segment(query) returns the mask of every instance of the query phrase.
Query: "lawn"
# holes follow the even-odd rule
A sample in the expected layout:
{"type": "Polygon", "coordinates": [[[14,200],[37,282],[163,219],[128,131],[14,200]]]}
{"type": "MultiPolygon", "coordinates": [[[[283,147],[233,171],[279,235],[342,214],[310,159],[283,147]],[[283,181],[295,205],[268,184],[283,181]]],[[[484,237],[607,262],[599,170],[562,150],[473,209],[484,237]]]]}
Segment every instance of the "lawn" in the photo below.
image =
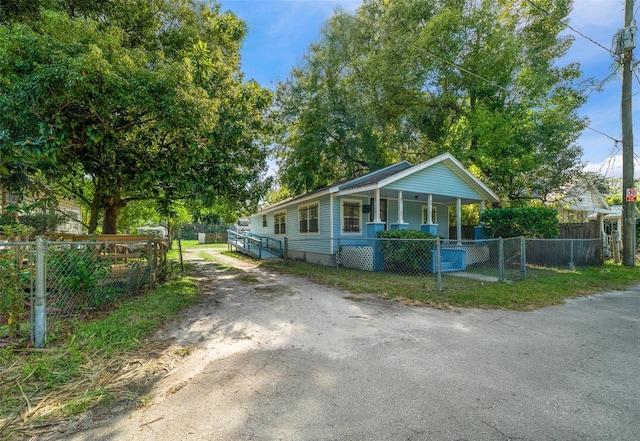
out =
{"type": "Polygon", "coordinates": [[[406,276],[341,268],[319,266],[303,262],[290,261],[288,265],[267,260],[262,262],[264,266],[274,270],[307,278],[312,282],[344,289],[355,294],[373,294],[383,298],[398,300],[411,304],[440,308],[461,307],[507,309],[528,311],[547,306],[565,303],[565,299],[612,290],[623,290],[640,283],[640,268],[609,264],[597,267],[577,268],[573,270],[533,269],[529,272],[528,279],[509,283],[482,281],[443,274],[443,291],[438,291],[435,276],[406,276]]]}

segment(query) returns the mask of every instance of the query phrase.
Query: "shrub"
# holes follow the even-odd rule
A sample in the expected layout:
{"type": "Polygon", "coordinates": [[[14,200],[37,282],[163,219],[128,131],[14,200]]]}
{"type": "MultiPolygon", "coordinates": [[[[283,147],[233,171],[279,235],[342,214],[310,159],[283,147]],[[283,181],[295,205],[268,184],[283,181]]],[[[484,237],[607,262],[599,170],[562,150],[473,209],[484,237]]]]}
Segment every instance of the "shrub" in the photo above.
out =
{"type": "Polygon", "coordinates": [[[384,262],[384,267],[386,271],[405,273],[412,273],[429,270],[431,264],[433,243],[430,239],[436,239],[438,236],[418,230],[407,229],[405,230],[387,230],[378,232],[377,237],[385,240],[381,241],[380,249],[384,262]]]}
{"type": "Polygon", "coordinates": [[[508,237],[553,238],[558,237],[559,233],[559,222],[556,210],[544,207],[537,208],[508,208],[487,210],[481,215],[480,220],[483,225],[483,232],[489,238],[508,237]]]}
{"type": "Polygon", "coordinates": [[[49,248],[47,255],[48,278],[55,286],[52,298],[66,298],[68,306],[73,305],[72,309],[101,306],[102,300],[100,296],[103,286],[102,286],[111,269],[111,261],[100,256],[100,247],[88,245],[75,247],[71,246],[54,246],[49,248]]]}
{"type": "MultiPolygon", "coordinates": [[[[25,302],[29,295],[24,290],[29,286],[30,276],[26,247],[21,246],[13,246],[9,247],[0,247],[0,316],[6,320],[7,328],[11,337],[18,337],[20,333],[20,324],[26,314],[25,307],[25,302]]],[[[16,225],[0,225],[0,235],[10,241],[27,241],[33,232],[33,228],[18,224],[16,225]]]]}

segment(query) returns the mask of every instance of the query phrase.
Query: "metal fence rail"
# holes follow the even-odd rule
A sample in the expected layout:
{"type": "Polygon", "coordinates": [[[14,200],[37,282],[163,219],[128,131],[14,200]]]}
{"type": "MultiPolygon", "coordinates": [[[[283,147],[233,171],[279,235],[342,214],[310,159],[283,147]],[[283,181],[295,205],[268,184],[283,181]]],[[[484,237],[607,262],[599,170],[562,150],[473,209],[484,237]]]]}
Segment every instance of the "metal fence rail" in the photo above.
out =
{"type": "Polygon", "coordinates": [[[55,335],[67,319],[111,305],[145,288],[155,286],[159,267],[163,260],[163,241],[125,242],[56,242],[39,239],[34,242],[0,244],[0,331],[0,341],[20,336],[28,331],[32,343],[37,347],[43,347],[49,336],[55,335]]]}
{"type": "Polygon", "coordinates": [[[572,269],[576,267],[601,265],[603,261],[603,244],[601,239],[531,239],[519,238],[472,240],[415,239],[376,239],[314,238],[294,239],[284,238],[285,263],[292,259],[333,267],[383,272],[408,276],[423,277],[427,285],[436,286],[438,290],[455,288],[463,280],[477,280],[478,284],[495,281],[505,282],[525,279],[529,276],[542,277],[556,274],[558,270],[572,269]]]}

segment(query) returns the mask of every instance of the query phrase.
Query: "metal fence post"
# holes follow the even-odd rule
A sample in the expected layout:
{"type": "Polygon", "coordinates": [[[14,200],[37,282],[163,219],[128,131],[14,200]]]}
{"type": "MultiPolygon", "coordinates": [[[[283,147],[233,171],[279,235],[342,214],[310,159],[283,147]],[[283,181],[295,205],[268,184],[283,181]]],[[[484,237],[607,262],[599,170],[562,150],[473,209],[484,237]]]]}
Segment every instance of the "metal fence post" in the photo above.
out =
{"type": "Polygon", "coordinates": [[[570,270],[574,270],[575,269],[574,258],[574,242],[572,239],[570,242],[570,257],[569,268],[570,270]]]}
{"type": "Polygon", "coordinates": [[[521,269],[522,279],[526,281],[526,245],[525,238],[521,236],[521,269]]]}
{"type": "Polygon", "coordinates": [[[288,238],[286,235],[284,238],[284,255],[285,265],[288,265],[288,238]]]}
{"type": "Polygon", "coordinates": [[[336,263],[336,269],[339,269],[341,256],[341,251],[340,240],[338,237],[337,242],[336,263]]]}
{"type": "Polygon", "coordinates": [[[498,240],[498,278],[500,282],[504,282],[505,281],[504,272],[504,265],[505,261],[504,256],[504,240],[501,236],[498,240]]]}
{"type": "Polygon", "coordinates": [[[435,255],[436,260],[437,282],[437,290],[440,292],[444,291],[443,290],[442,276],[441,265],[441,246],[440,237],[436,238],[436,257],[435,255]]]}
{"type": "Polygon", "coordinates": [[[37,238],[35,247],[36,251],[36,266],[35,270],[36,276],[34,304],[33,329],[32,336],[35,348],[43,348],[46,342],[46,278],[45,255],[46,246],[43,238],[37,238]]]}

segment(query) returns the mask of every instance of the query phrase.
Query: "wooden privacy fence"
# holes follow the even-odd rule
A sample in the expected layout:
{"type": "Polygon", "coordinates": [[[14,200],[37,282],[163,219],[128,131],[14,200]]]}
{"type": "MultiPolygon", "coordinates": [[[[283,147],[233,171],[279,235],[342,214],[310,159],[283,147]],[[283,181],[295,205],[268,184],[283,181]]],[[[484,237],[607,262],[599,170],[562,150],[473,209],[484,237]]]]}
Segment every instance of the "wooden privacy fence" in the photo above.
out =
{"type": "Polygon", "coordinates": [[[559,238],[564,239],[589,239],[600,238],[600,232],[598,224],[596,221],[588,221],[590,222],[572,223],[566,223],[560,224],[560,231],[559,238]]]}

